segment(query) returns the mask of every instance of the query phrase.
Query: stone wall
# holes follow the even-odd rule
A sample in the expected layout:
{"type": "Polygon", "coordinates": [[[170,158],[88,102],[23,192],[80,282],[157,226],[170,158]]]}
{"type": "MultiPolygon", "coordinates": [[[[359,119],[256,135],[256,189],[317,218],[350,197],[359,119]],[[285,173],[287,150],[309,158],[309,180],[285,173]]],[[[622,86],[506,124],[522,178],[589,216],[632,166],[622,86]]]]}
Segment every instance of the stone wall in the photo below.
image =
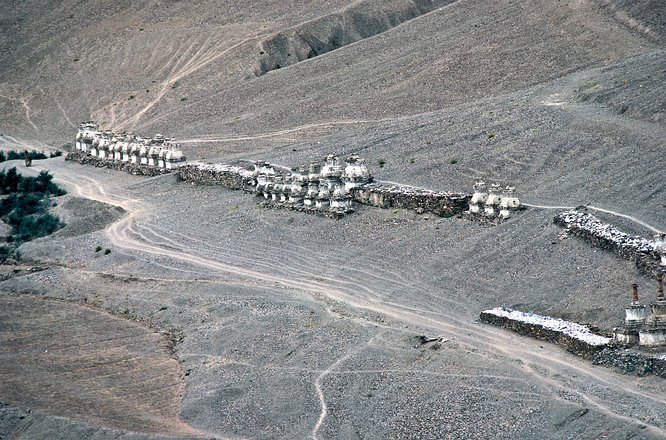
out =
{"type": "Polygon", "coordinates": [[[466,212],[469,208],[470,195],[461,193],[447,192],[436,192],[423,189],[400,185],[389,185],[378,183],[371,183],[350,190],[353,200],[361,204],[383,208],[389,208],[412,209],[419,213],[430,213],[444,217],[448,217],[466,212]]]}
{"type": "Polygon", "coordinates": [[[70,161],[77,161],[81,164],[91,165],[96,167],[105,168],[126,172],[134,175],[153,176],[167,174],[175,170],[154,167],[146,165],[133,164],[129,162],[118,161],[109,159],[103,159],[96,157],[84,152],[74,151],[75,152],[70,152],[65,155],[65,160],[70,161]]]}
{"type": "Polygon", "coordinates": [[[178,168],[178,174],[181,180],[204,185],[218,185],[235,190],[242,190],[250,192],[254,192],[255,181],[253,176],[253,172],[238,166],[219,164],[209,164],[198,162],[193,162],[178,168]]]}
{"type": "MultiPolygon", "coordinates": [[[[388,209],[393,208],[412,209],[420,213],[428,212],[445,217],[463,213],[468,210],[470,195],[450,192],[437,192],[406,186],[371,183],[349,189],[353,201],[366,205],[388,209]]],[[[209,164],[194,162],[179,168],[179,175],[182,180],[207,185],[219,185],[236,190],[242,190],[254,193],[256,182],[253,171],[237,166],[221,164],[209,164]]],[[[313,212],[318,210],[313,208],[303,207],[298,211],[313,212]]],[[[332,217],[337,218],[341,215],[337,212],[332,217]]],[[[274,203],[265,202],[266,206],[274,205],[274,203]]],[[[296,209],[292,205],[288,209],[296,209]]]]}
{"type": "Polygon", "coordinates": [[[571,210],[555,215],[554,223],[565,228],[568,233],[581,238],[594,246],[610,251],[625,259],[636,262],[637,267],[648,275],[656,277],[659,273],[666,270],[660,263],[661,259],[665,254],[655,241],[638,236],[633,236],[622,232],[611,225],[604,223],[596,217],[590,214],[576,210],[571,210]]]}
{"type": "Polygon", "coordinates": [[[556,318],[524,313],[501,308],[481,312],[480,321],[489,324],[508,329],[518,334],[560,345],[569,352],[588,360],[597,365],[601,365],[616,369],[626,374],[642,375],[652,374],[666,379],[666,354],[658,355],[625,348],[614,344],[611,339],[591,333],[585,326],[556,318]]]}
{"type": "Polygon", "coordinates": [[[614,368],[626,374],[641,376],[652,374],[659,377],[666,378],[666,359],[650,354],[627,349],[615,346],[609,346],[596,353],[592,360],[593,364],[614,368]]]}
{"type": "MultiPolygon", "coordinates": [[[[511,316],[504,316],[495,309],[481,312],[479,321],[508,329],[519,334],[557,344],[561,346],[570,352],[586,359],[590,360],[610,342],[610,338],[606,338],[596,335],[592,335],[602,339],[578,337],[562,329],[554,328],[545,322],[530,322],[524,319],[515,318],[511,316]]],[[[548,317],[540,317],[565,323],[566,321],[548,317]]],[[[569,323],[579,327],[584,327],[579,324],[569,323]]],[[[502,309],[508,312],[514,312],[506,309],[502,309]]],[[[525,316],[530,316],[527,314],[521,314],[525,316]]]]}

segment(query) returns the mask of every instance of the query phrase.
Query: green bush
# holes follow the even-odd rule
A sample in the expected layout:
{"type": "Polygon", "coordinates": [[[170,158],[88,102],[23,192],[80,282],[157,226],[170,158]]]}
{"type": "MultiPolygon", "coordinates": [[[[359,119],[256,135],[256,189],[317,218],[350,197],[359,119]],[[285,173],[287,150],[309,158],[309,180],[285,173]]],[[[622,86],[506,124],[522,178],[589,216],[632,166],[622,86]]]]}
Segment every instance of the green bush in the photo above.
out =
{"type": "Polygon", "coordinates": [[[25,193],[40,193],[44,195],[59,196],[66,194],[65,190],[59,187],[52,182],[53,176],[47,171],[43,171],[36,177],[25,177],[17,173],[16,168],[14,167],[7,171],[0,171],[0,194],[25,193]]]}
{"type": "Polygon", "coordinates": [[[25,242],[51,234],[62,226],[58,218],[46,212],[45,214],[28,216],[21,218],[20,223],[13,226],[12,235],[16,236],[18,242],[25,242]]]}
{"type": "Polygon", "coordinates": [[[95,249],[95,251],[96,253],[101,251],[102,249],[102,247],[101,246],[97,246],[95,249]]]}
{"type": "Polygon", "coordinates": [[[111,252],[111,250],[107,248],[104,252],[104,255],[109,255],[111,252]]]}
{"type": "MultiPolygon", "coordinates": [[[[7,160],[21,160],[25,158],[25,153],[29,151],[25,150],[22,152],[11,150],[6,153],[4,152],[0,152],[0,162],[3,162],[7,160]]],[[[33,160],[39,160],[49,158],[45,153],[36,151],[30,151],[28,156],[33,160]]],[[[63,155],[60,151],[58,155],[63,155]]],[[[51,157],[55,157],[52,152],[51,157]]]]}
{"type": "Polygon", "coordinates": [[[12,227],[11,232],[7,240],[11,245],[0,247],[0,261],[4,261],[13,254],[18,260],[18,253],[14,250],[22,243],[51,234],[63,226],[58,217],[53,215],[48,212],[49,207],[54,206],[50,196],[58,196],[66,193],[51,181],[53,177],[46,171],[42,171],[37,177],[25,177],[17,173],[16,168],[12,168],[6,171],[0,171],[0,194],[6,195],[0,201],[0,219],[12,227]]]}

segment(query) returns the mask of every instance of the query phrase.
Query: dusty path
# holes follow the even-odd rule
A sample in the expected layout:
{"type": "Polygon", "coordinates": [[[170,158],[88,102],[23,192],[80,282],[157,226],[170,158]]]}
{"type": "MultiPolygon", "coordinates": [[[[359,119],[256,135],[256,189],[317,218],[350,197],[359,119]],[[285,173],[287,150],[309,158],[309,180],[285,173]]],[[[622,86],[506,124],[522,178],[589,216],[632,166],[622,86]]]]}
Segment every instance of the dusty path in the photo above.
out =
{"type": "MultiPolygon", "coordinates": [[[[117,193],[108,183],[89,177],[82,182],[77,173],[78,166],[66,166],[56,172],[56,179],[73,185],[81,196],[120,206],[129,211],[128,216],[108,227],[106,234],[114,246],[131,252],[167,257],[173,262],[173,269],[182,270],[178,262],[206,268],[207,272],[286,287],[298,294],[343,304],[354,310],[376,313],[386,317],[398,331],[405,325],[428,330],[432,334],[445,335],[474,350],[492,362],[515,362],[542,390],[553,398],[594,408],[604,414],[623,423],[647,426],[646,430],[655,435],[666,436],[666,385],[659,383],[653,390],[637,389],[634,378],[617,374],[607,369],[595,367],[586,362],[563,353],[559,348],[509,334],[505,331],[464,321],[449,311],[444,301],[430,310],[385,300],[375,281],[381,278],[381,286],[419,290],[398,274],[376,267],[371,269],[375,277],[359,277],[351,271],[346,278],[327,278],[325,270],[317,271],[318,266],[324,267],[327,262],[308,259],[307,264],[295,254],[287,273],[281,265],[250,266],[251,260],[260,258],[261,248],[222,248],[197,242],[196,232],[169,234],[169,240],[163,240],[159,225],[147,217],[152,208],[149,201],[139,201],[117,193]],[[153,235],[149,238],[145,233],[149,229],[153,235]]],[[[321,373],[314,384],[323,407],[312,433],[315,438],[326,414],[325,398],[321,380],[340,364],[339,360],[321,373]]]]}

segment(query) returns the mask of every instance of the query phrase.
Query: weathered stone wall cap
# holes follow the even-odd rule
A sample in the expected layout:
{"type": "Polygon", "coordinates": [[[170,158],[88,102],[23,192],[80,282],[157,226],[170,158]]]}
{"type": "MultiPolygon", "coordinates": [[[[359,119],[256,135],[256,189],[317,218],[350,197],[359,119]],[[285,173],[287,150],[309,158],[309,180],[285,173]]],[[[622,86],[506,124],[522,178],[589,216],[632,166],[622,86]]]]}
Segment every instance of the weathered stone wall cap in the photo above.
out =
{"type": "Polygon", "coordinates": [[[238,174],[244,177],[253,177],[253,172],[238,166],[229,165],[220,163],[213,164],[209,164],[195,161],[183,166],[186,167],[191,167],[196,168],[202,171],[217,173],[231,173],[238,174]]]}
{"type": "Polygon", "coordinates": [[[503,317],[516,321],[537,325],[563,334],[586,343],[593,346],[601,346],[606,345],[611,342],[611,338],[606,337],[592,333],[589,328],[583,325],[557,318],[530,313],[526,313],[501,307],[483,311],[482,313],[503,317]]]}
{"type": "Polygon", "coordinates": [[[391,193],[411,195],[424,195],[443,196],[449,198],[459,197],[460,198],[465,198],[469,196],[463,193],[440,191],[435,191],[417,187],[395,184],[388,184],[377,182],[375,183],[370,183],[363,186],[364,190],[377,191],[387,191],[391,193]]]}
{"type": "Polygon", "coordinates": [[[631,236],[614,228],[612,225],[603,223],[599,219],[592,215],[574,210],[559,213],[557,220],[587,231],[601,238],[604,238],[624,248],[633,248],[642,253],[648,253],[658,251],[656,242],[639,236],[631,236]]]}

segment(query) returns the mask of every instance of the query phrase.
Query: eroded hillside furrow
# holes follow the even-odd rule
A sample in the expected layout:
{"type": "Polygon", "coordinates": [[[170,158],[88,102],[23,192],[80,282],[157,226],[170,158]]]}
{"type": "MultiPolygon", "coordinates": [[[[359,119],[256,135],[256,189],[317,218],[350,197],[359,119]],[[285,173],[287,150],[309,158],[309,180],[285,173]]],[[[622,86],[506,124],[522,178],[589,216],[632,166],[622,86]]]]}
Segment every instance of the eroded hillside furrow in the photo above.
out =
{"type": "Polygon", "coordinates": [[[254,73],[258,76],[330,52],[356,42],[385,32],[403,23],[433,11],[456,0],[395,0],[390,2],[371,0],[359,2],[341,11],[305,23],[293,29],[276,34],[261,43],[261,56],[260,65],[254,73]]]}

